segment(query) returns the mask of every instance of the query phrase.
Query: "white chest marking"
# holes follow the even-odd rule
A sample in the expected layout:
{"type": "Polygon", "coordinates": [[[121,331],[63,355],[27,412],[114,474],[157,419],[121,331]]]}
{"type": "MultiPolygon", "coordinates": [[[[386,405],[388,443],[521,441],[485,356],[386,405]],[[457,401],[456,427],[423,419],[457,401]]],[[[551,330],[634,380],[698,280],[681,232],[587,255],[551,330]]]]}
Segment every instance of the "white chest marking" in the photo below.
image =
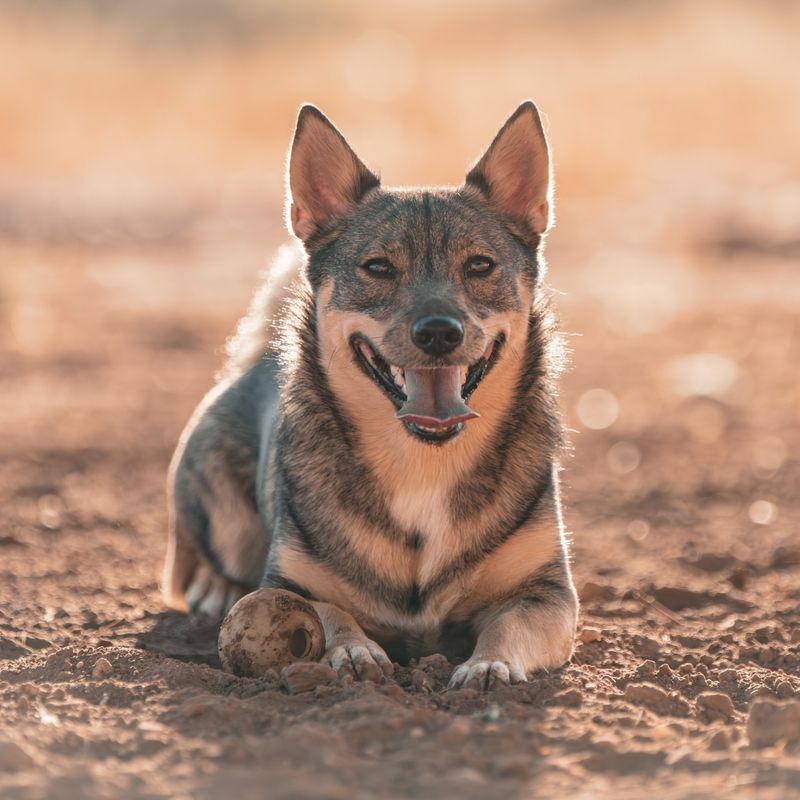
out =
{"type": "Polygon", "coordinates": [[[457,532],[453,530],[453,525],[449,509],[449,493],[445,487],[433,486],[429,488],[399,489],[394,495],[391,505],[391,512],[397,522],[409,532],[417,532],[422,536],[423,544],[417,556],[417,581],[422,587],[444,567],[459,551],[457,532]]]}

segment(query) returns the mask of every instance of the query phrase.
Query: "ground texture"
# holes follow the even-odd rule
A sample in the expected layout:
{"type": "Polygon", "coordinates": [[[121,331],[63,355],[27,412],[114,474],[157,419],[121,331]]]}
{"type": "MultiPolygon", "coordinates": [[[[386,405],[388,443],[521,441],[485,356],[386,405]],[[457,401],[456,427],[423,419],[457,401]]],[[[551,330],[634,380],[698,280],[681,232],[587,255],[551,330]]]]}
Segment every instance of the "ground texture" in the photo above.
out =
{"type": "MultiPolygon", "coordinates": [[[[165,611],[158,594],[157,575],[164,546],[164,475],[177,433],[220,361],[219,348],[235,317],[229,278],[206,268],[201,296],[181,299],[180,282],[196,282],[197,257],[185,248],[152,255],[126,273],[126,254],[11,245],[5,248],[18,301],[14,325],[42,331],[45,341],[2,352],[0,458],[3,523],[0,540],[0,790],[3,797],[277,797],[470,796],[536,794],[702,796],[718,791],[756,797],[789,796],[800,787],[800,551],[797,541],[799,464],[796,365],[800,360],[796,309],[719,291],[720,271],[751,268],[704,250],[683,265],[692,296],[656,326],[619,327],[619,318],[633,309],[586,300],[586,278],[577,268],[564,276],[571,285],[559,303],[573,356],[562,399],[574,449],[564,468],[566,505],[582,607],[578,648],[570,665],[522,686],[481,695],[471,690],[443,692],[450,666],[434,656],[381,685],[334,685],[291,696],[273,679],[237,679],[218,670],[214,626],[165,611]],[[150,298],[167,261],[176,288],[150,298]]],[[[785,288],[789,265],[760,258],[761,274],[785,288]]]]}

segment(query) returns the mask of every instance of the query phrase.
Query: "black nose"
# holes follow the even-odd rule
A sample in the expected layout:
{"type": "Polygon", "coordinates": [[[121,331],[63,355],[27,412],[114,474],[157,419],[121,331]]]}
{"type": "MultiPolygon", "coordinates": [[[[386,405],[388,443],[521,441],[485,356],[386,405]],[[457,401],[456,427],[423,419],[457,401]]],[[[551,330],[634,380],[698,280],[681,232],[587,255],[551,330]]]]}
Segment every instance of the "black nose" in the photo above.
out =
{"type": "Polygon", "coordinates": [[[436,316],[432,315],[419,318],[411,327],[411,337],[415,345],[429,355],[440,356],[448,354],[460,345],[464,339],[464,329],[462,323],[456,318],[449,316],[436,316]]]}

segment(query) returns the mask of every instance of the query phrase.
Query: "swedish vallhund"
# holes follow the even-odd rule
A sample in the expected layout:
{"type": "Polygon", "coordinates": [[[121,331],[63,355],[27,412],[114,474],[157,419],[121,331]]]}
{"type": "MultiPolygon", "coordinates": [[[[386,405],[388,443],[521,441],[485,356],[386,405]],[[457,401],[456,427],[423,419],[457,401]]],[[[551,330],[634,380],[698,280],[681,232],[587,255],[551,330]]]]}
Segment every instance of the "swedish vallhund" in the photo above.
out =
{"type": "Polygon", "coordinates": [[[220,380],[202,402],[182,435],[170,472],[171,521],[163,590],[170,606],[220,617],[244,594],[260,586],[285,588],[313,601],[326,631],[325,663],[358,679],[379,680],[399,662],[437,652],[457,661],[449,686],[482,688],[525,681],[532,672],[562,665],[572,654],[578,604],[570,571],[559,497],[559,462],[563,438],[555,387],[560,357],[549,309],[542,246],[552,215],[550,153],[537,109],[529,100],[516,109],[458,189],[385,189],[320,110],[307,104],[299,113],[289,158],[287,220],[296,241],[285,246],[229,345],[229,360],[220,380]]]}

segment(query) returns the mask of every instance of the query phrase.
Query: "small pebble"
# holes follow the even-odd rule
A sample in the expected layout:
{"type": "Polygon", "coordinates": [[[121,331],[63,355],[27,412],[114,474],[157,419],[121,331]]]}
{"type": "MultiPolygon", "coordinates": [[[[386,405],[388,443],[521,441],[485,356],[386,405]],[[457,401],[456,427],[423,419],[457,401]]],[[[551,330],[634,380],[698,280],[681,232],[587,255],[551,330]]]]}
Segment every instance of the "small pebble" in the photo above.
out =
{"type": "Polygon", "coordinates": [[[579,636],[581,642],[585,644],[597,641],[603,636],[599,629],[592,627],[584,627],[579,636]]]}
{"type": "Polygon", "coordinates": [[[694,677],[693,684],[696,689],[704,689],[708,687],[708,683],[705,677],[702,673],[697,673],[694,677]]]}
{"type": "Polygon", "coordinates": [[[695,702],[698,709],[709,713],[713,716],[718,716],[727,720],[732,718],[735,714],[735,710],[731,698],[726,694],[719,692],[705,692],[698,695],[695,702]]]}
{"type": "Polygon", "coordinates": [[[92,677],[95,679],[104,679],[110,677],[114,671],[113,667],[109,660],[104,657],[100,657],[95,663],[92,672],[92,677]]]}
{"type": "Polygon", "coordinates": [[[736,670],[732,668],[727,669],[723,670],[719,673],[718,678],[721,682],[732,683],[738,681],[738,674],[736,670]]]}
{"type": "Polygon", "coordinates": [[[794,689],[792,684],[789,681],[786,680],[779,682],[775,688],[775,691],[779,698],[784,699],[790,698],[794,696],[794,689]]]}
{"type": "Polygon", "coordinates": [[[651,706],[663,703],[668,700],[668,692],[659,686],[653,684],[643,683],[641,684],[629,684],[626,688],[624,695],[625,700],[639,704],[639,703],[651,706]]]}
{"type": "Polygon", "coordinates": [[[411,685],[414,690],[415,691],[428,694],[431,691],[432,687],[430,680],[424,671],[420,669],[413,669],[411,675],[411,685]]]}
{"type": "Polygon", "coordinates": [[[646,706],[657,713],[675,716],[688,714],[690,707],[686,700],[676,692],[668,692],[658,685],[647,683],[629,684],[626,688],[624,695],[625,700],[634,704],[646,706]]]}
{"type": "Polygon", "coordinates": [[[338,677],[335,671],[325,664],[314,662],[299,662],[285,666],[281,673],[281,683],[290,694],[296,694],[310,691],[321,685],[327,685],[336,682],[338,677]]]}
{"type": "Polygon", "coordinates": [[[424,670],[429,667],[438,668],[443,668],[448,667],[448,659],[442,654],[437,653],[419,658],[419,668],[424,670]]]}

